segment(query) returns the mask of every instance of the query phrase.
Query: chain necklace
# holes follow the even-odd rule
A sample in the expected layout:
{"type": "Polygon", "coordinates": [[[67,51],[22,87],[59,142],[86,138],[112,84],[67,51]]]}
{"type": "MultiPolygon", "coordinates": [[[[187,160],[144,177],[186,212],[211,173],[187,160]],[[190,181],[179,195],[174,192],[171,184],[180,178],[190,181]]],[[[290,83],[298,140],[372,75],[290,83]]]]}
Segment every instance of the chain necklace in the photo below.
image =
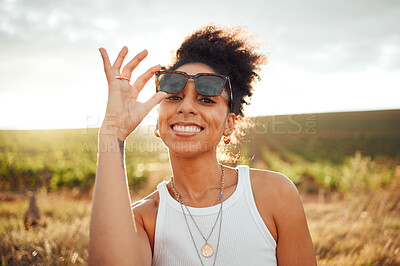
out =
{"type": "Polygon", "coordinates": [[[174,178],[172,176],[171,181],[171,187],[177,199],[180,203],[183,215],[193,242],[197,254],[200,260],[202,265],[204,265],[200,255],[192,233],[185,213],[183,207],[184,206],[189,214],[198,231],[199,231],[205,242],[201,250],[202,255],[207,258],[211,257],[214,253],[214,248],[207,242],[213,232],[219,218],[220,218],[220,225],[217,245],[215,253],[214,261],[213,265],[215,265],[217,255],[219,247],[220,237],[221,234],[222,220],[223,198],[224,186],[225,168],[221,165],[222,170],[221,181],[221,190],[216,202],[212,206],[221,199],[221,204],[220,209],[215,222],[207,238],[203,234],[197,224],[189,209],[182,199],[178,192],[176,191],[174,178]]]}
{"type": "MultiPolygon", "coordinates": [[[[224,178],[223,176],[221,190],[215,202],[208,207],[211,207],[217,204],[217,202],[221,200],[221,195],[223,191],[224,183],[223,185],[224,180],[223,180],[224,178]]],[[[171,187],[174,193],[177,200],[179,201],[180,196],[179,193],[177,193],[174,183],[173,176],[172,178],[171,187]]],[[[224,168],[221,170],[224,171],[224,168]]]]}

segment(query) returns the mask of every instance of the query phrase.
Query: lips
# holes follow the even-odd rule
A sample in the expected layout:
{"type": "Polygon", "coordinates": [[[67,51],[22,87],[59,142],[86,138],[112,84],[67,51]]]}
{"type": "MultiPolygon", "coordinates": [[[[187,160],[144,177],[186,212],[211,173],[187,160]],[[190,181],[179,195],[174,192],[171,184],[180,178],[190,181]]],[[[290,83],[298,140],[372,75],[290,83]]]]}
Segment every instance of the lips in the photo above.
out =
{"type": "Polygon", "coordinates": [[[180,124],[175,124],[171,125],[172,130],[177,133],[180,134],[195,134],[201,132],[204,128],[195,124],[192,123],[188,124],[184,124],[178,123],[180,124]]]}

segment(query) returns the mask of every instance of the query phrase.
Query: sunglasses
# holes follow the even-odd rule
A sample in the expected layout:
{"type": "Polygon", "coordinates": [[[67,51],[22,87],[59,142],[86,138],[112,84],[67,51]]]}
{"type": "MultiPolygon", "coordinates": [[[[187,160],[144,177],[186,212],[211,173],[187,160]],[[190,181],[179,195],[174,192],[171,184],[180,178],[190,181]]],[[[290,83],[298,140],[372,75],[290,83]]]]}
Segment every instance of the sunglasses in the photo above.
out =
{"type": "Polygon", "coordinates": [[[159,71],[155,73],[156,81],[156,90],[168,93],[177,93],[181,92],[184,88],[186,84],[189,79],[194,79],[196,89],[199,94],[205,96],[217,96],[221,94],[226,87],[229,100],[228,98],[230,109],[232,109],[232,94],[230,81],[229,77],[223,75],[211,73],[199,73],[195,75],[188,75],[187,73],[180,71],[159,71]]]}

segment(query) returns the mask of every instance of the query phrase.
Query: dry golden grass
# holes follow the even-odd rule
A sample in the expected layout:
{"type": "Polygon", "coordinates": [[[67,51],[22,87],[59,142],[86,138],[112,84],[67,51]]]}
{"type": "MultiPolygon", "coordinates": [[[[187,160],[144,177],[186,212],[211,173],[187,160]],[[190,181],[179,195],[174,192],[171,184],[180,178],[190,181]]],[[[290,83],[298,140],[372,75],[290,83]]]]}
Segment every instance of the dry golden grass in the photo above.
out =
{"type": "MultiPolygon", "coordinates": [[[[319,266],[320,265],[400,265],[400,209],[399,204],[400,198],[399,191],[400,185],[393,183],[391,187],[372,193],[349,194],[340,199],[328,199],[324,202],[305,196],[304,204],[319,266]]],[[[88,247],[90,208],[91,203],[89,198],[79,200],[64,194],[54,194],[38,193],[38,205],[48,227],[25,231],[23,224],[23,216],[28,207],[27,197],[13,194],[3,195],[0,207],[0,254],[2,265],[86,265],[88,257],[88,247]]]]}
{"type": "Polygon", "coordinates": [[[39,194],[37,197],[37,202],[42,214],[42,220],[46,223],[46,227],[27,231],[24,229],[23,220],[24,214],[28,207],[28,198],[17,195],[13,195],[2,198],[9,198],[0,204],[0,253],[2,265],[59,265],[86,264],[88,257],[88,240],[89,234],[90,200],[77,200],[61,195],[39,194]]]}
{"type": "Polygon", "coordinates": [[[392,186],[384,190],[372,192],[368,192],[356,194],[349,194],[340,200],[333,200],[329,203],[305,202],[305,208],[319,266],[320,265],[400,265],[400,193],[400,185],[392,183],[392,186]]]}

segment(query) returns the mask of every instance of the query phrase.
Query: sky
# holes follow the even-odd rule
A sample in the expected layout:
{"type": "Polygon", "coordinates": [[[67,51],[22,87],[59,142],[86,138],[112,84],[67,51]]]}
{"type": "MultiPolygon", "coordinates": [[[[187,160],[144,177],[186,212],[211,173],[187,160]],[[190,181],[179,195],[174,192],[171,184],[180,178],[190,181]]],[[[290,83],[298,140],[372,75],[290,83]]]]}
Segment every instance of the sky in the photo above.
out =
{"type": "MultiPolygon", "coordinates": [[[[106,47],[112,61],[125,44],[129,49],[128,58],[147,48],[149,55],[133,73],[133,79],[155,64],[168,65],[173,52],[190,32],[201,26],[211,23],[243,26],[255,35],[255,40],[261,43],[260,51],[268,56],[270,62],[263,67],[260,82],[256,83],[254,95],[245,110],[247,116],[391,109],[400,109],[400,0],[338,0],[334,1],[316,0],[289,0],[276,1],[268,0],[226,1],[204,0],[199,2],[174,0],[166,1],[150,0],[146,1],[70,0],[0,0],[0,129],[39,129],[99,127],[104,116],[107,99],[107,85],[98,48],[106,47]]],[[[143,90],[139,99],[145,101],[154,93],[155,87],[153,78],[143,90]]],[[[154,108],[142,123],[155,124],[157,114],[154,108]]]]}

